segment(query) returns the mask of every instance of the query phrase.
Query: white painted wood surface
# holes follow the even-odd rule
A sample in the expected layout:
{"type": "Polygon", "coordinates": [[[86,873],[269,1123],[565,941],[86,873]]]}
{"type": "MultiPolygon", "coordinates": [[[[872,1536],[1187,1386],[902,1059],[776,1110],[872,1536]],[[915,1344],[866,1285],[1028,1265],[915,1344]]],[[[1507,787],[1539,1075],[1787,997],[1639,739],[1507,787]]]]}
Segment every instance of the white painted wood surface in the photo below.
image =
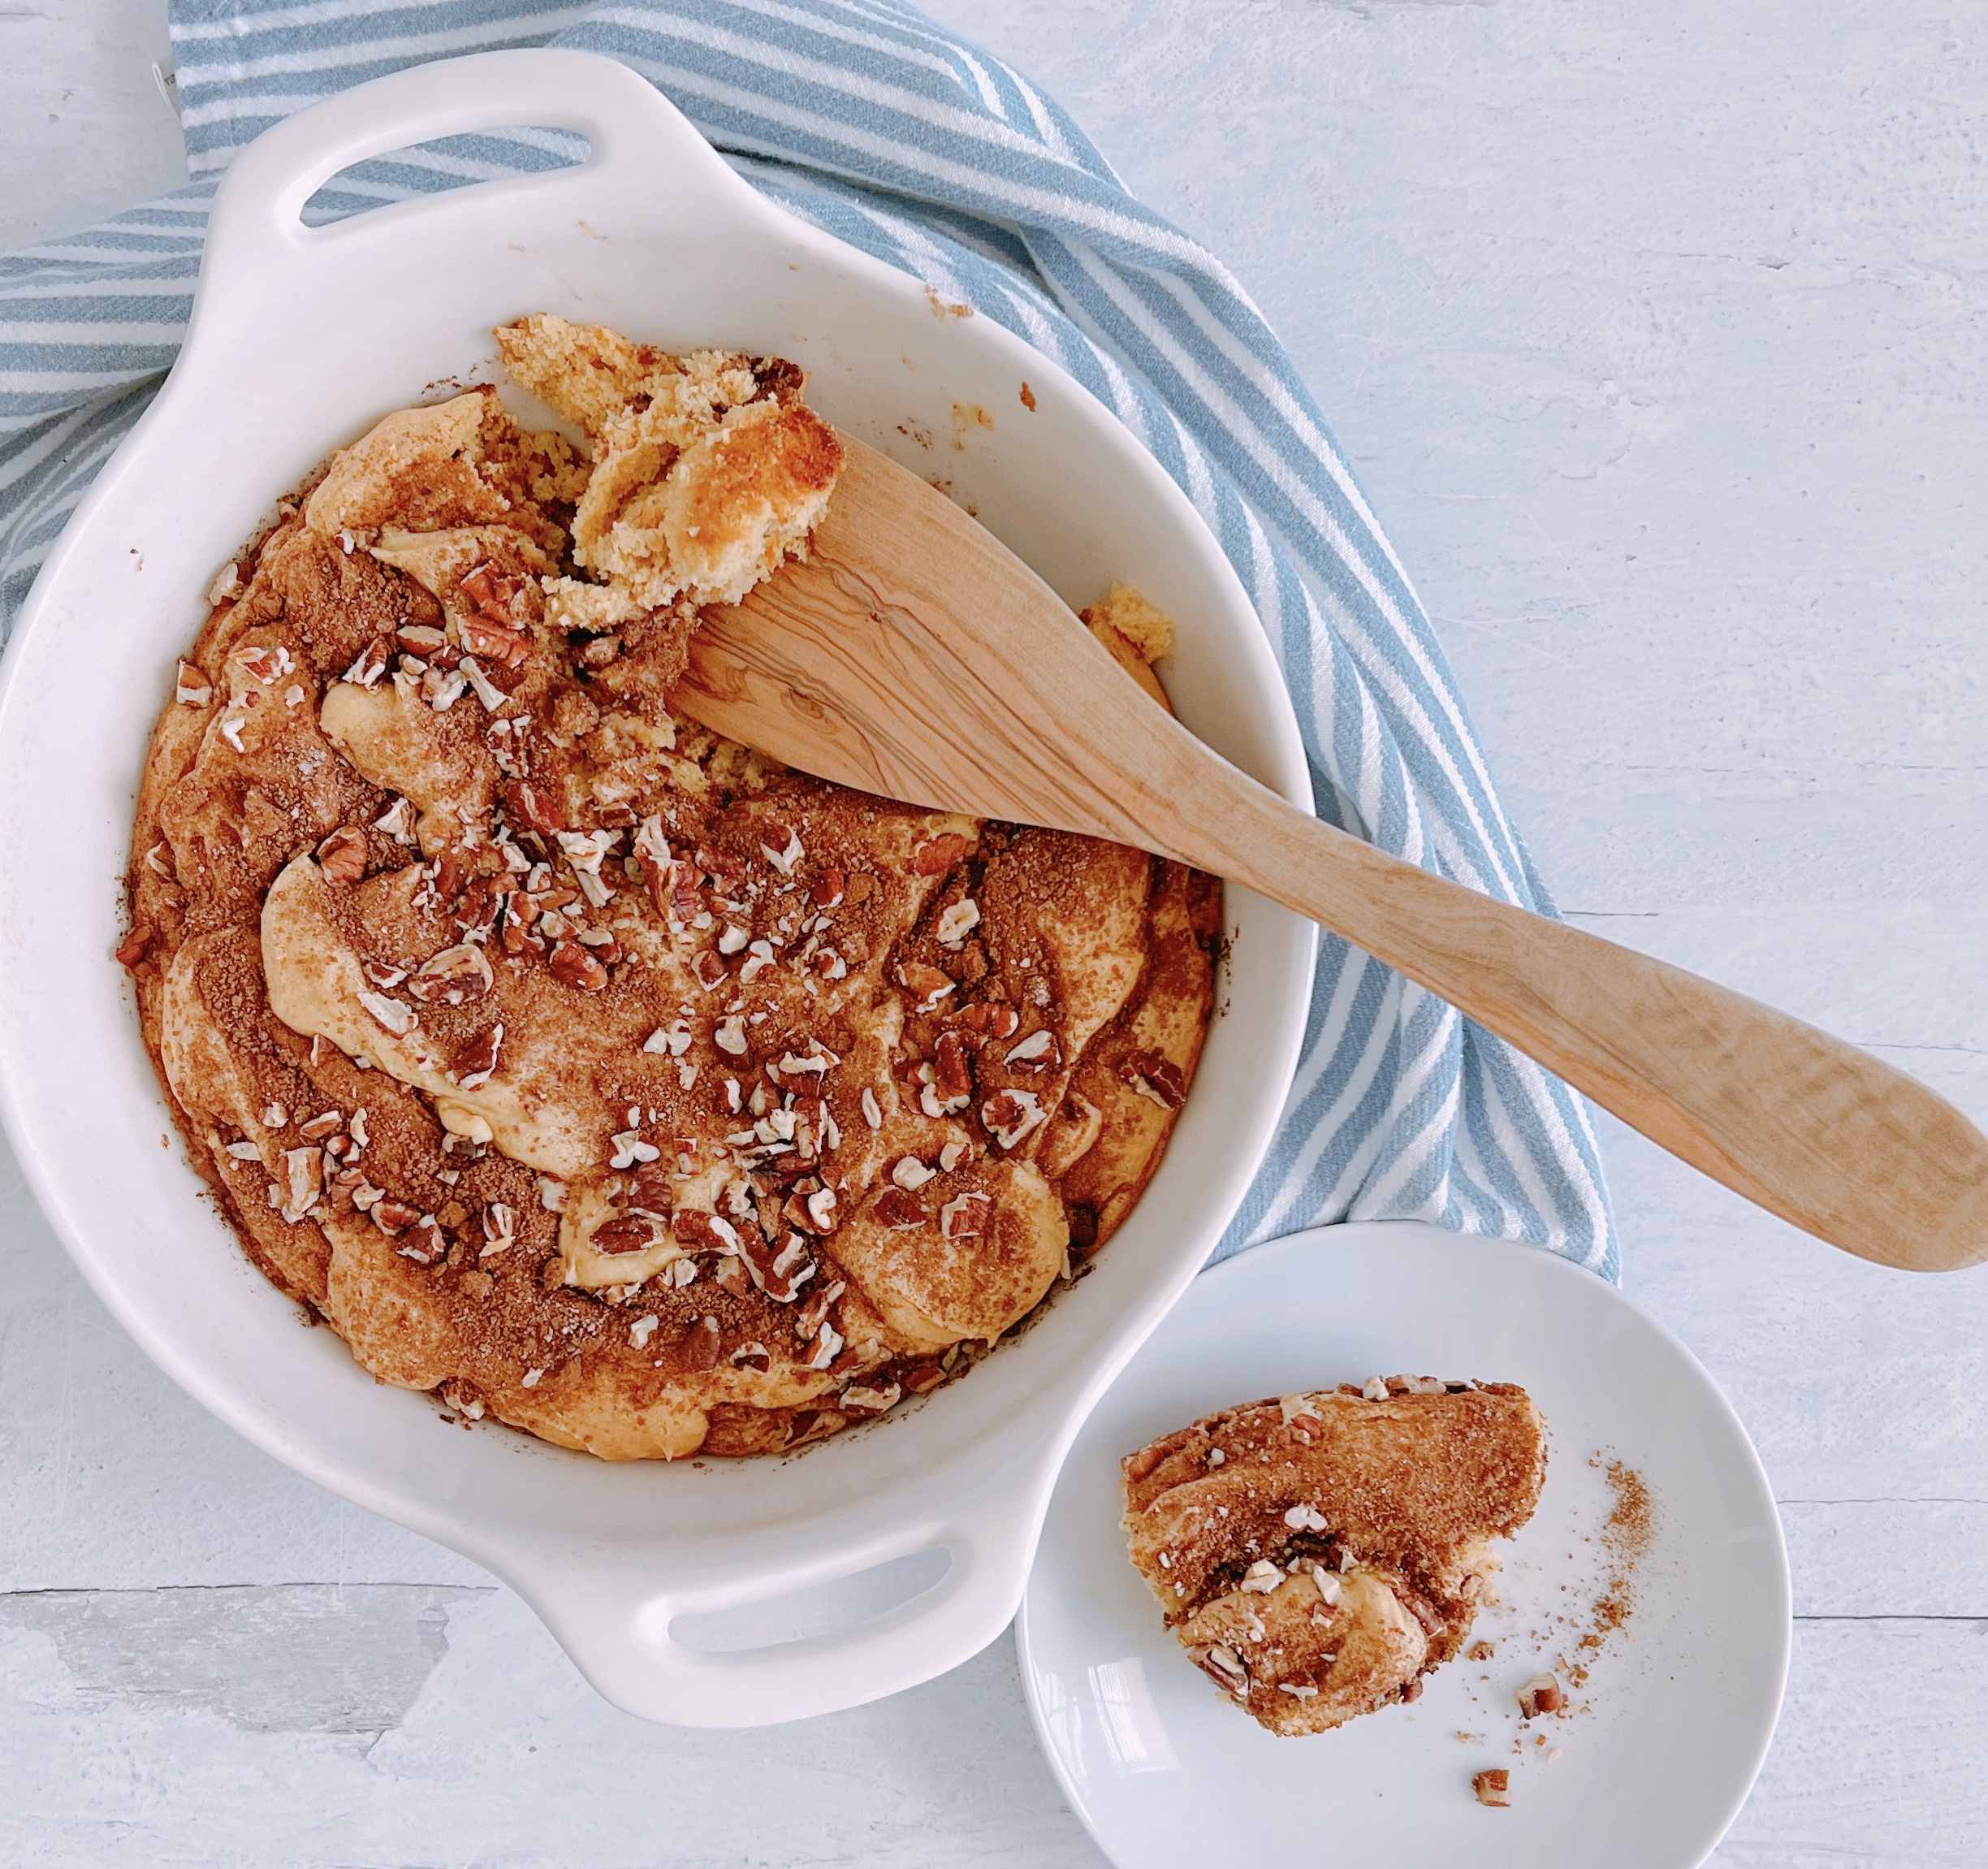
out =
{"type": "MultiPolygon", "coordinates": [[[[1214,244],[1264,305],[1308,372],[1440,624],[1534,850],[1570,915],[1873,1044],[1988,1120],[1988,689],[1979,670],[1988,455],[1988,53],[1978,13],[1928,1],[1365,0],[936,0],[931,10],[1017,60],[1069,105],[1136,189],[1214,244]]],[[[313,1490],[211,1423],[142,1360],[84,1290],[0,1159],[0,1860],[36,1864],[657,1865],[1096,1866],[1099,1860],[1035,1754],[1007,1642],[926,1689],[850,1715],[754,1735],[649,1728],[604,1707],[516,1603],[470,1566],[313,1490]]],[[[1784,1500],[1800,1618],[1787,1714],[1761,1783],[1716,1860],[1730,1869],[1988,1861],[1988,1274],[1918,1283],[1828,1253],[1612,1129],[1607,1139],[1632,1294],[1679,1332],[1733,1395],[1784,1500]]],[[[24,0],[0,11],[0,251],[175,184],[178,145],[147,68],[164,41],[158,0],[24,0]]]]}

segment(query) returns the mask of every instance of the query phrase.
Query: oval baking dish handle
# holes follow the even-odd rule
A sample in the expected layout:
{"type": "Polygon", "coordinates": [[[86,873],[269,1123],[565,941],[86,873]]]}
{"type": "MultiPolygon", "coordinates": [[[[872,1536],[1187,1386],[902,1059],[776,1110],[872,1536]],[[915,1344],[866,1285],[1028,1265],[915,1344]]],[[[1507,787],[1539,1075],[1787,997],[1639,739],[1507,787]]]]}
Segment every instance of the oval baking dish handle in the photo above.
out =
{"type": "Polygon", "coordinates": [[[1019,1607],[1055,1471],[1038,1460],[1026,1475],[1011,1472],[935,1521],[897,1524],[873,1540],[858,1537],[832,1551],[789,1563],[743,1559],[728,1578],[714,1564],[699,1581],[671,1588],[633,1557],[624,1564],[499,1566],[599,1692],[628,1712],[673,1725],[733,1728],[772,1724],[849,1709],[919,1685],[966,1661],[997,1638],[1019,1607]],[[936,1548],[950,1559],[944,1576],[907,1602],[842,1630],[756,1648],[716,1651],[690,1646],[672,1633],[678,1618],[735,1609],[835,1581],[936,1548]]]}
{"type": "Polygon", "coordinates": [[[733,217],[767,212],[757,193],[729,170],[692,124],[653,86],[628,67],[599,54],[556,48],[489,52],[421,64],[337,93],[270,127],[240,154],[223,180],[210,214],[201,288],[214,276],[244,284],[252,297],[259,269],[333,250],[342,240],[383,219],[417,216],[440,204],[459,214],[465,194],[542,197],[580,184],[592,200],[616,186],[642,194],[646,224],[666,231],[671,218],[702,225],[715,207],[733,217]],[[591,148],[584,162],[413,197],[313,228],[305,226],[301,210],[323,184],[354,164],[442,137],[525,126],[565,129],[586,136],[591,148]]]}

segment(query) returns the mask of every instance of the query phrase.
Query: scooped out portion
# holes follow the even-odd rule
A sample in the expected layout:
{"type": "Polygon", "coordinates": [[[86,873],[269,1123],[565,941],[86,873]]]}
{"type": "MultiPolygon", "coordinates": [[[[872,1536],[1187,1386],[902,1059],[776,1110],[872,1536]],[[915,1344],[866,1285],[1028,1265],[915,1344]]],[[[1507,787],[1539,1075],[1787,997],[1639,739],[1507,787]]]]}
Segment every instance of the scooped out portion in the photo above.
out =
{"type": "MultiPolygon", "coordinates": [[[[680,356],[547,314],[497,333],[506,367],[584,437],[522,430],[489,390],[386,415],[223,573],[155,730],[136,814],[127,942],[145,1032],[188,1143],[252,1258],[335,1329],[374,1376],[606,1458],[779,1452],[876,1416],[963,1373],[1085,1265],[1147,1186],[1193,1079],[1212,1006],[1221,898],[1214,880],[1119,846],[900,806],[789,772],[673,714],[670,700],[703,604],[730,602],[798,555],[834,492],[841,449],[785,361],[706,351],[680,356]]],[[[1165,619],[1118,586],[1093,625],[1154,694],[1165,619]]]]}
{"type": "Polygon", "coordinates": [[[1420,1693],[1422,1677],[1460,1651],[1498,1563],[1491,1541],[1511,1536],[1530,1519],[1545,1477],[1544,1421],[1519,1387],[1396,1376],[1226,1409],[1149,1444],[1124,1460],[1125,1526],[1130,1555],[1182,1647],[1222,1692],[1273,1733],[1313,1734],[1420,1693]]]}
{"type": "Polygon", "coordinates": [[[554,314],[540,314],[498,331],[499,350],[512,379],[586,432],[594,464],[571,521],[572,558],[591,578],[559,578],[547,587],[555,620],[567,626],[607,628],[685,596],[697,604],[734,604],[804,544],[827,506],[842,458],[834,432],[802,403],[802,373],[786,361],[705,351],[681,357],[632,341],[603,327],[578,327],[554,314]]]}

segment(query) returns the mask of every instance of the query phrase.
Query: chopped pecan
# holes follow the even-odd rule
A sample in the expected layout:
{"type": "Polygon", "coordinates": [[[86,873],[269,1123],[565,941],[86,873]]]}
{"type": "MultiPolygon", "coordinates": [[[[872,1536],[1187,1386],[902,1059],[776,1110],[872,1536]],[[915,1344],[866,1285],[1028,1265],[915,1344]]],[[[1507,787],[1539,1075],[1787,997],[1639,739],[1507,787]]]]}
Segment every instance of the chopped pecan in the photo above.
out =
{"type": "MultiPolygon", "coordinates": [[[[616,1170],[628,1169],[638,1164],[655,1162],[659,1158],[660,1152],[658,1146],[644,1140],[636,1130],[629,1130],[615,1133],[612,1139],[614,1147],[609,1166],[616,1170]]],[[[631,1109],[629,1114],[633,1116],[637,1113],[631,1109]]]]}
{"type": "Polygon", "coordinates": [[[261,685],[270,686],[279,675],[288,673],[289,660],[287,651],[279,646],[243,645],[232,651],[229,658],[261,685]]]}
{"type": "Polygon", "coordinates": [[[516,625],[516,598],[523,587],[523,580],[500,570],[487,560],[478,565],[465,575],[456,589],[459,599],[465,607],[473,607],[474,614],[491,623],[507,628],[516,625]]]}
{"type": "Polygon", "coordinates": [[[681,1369],[692,1371],[707,1369],[716,1365],[720,1351],[720,1330],[715,1317],[707,1315],[694,1323],[679,1340],[675,1360],[681,1369]]]}
{"type": "Polygon", "coordinates": [[[367,688],[375,686],[387,671],[391,652],[387,639],[384,636],[374,638],[361,651],[343,678],[347,682],[367,688]]]}
{"type": "Polygon", "coordinates": [[[465,942],[438,953],[418,967],[405,984],[408,993],[420,1003],[458,1005],[482,997],[491,990],[494,978],[492,969],[480,945],[465,942]]]}
{"type": "Polygon", "coordinates": [[[451,1074],[463,1088],[475,1089],[486,1084],[496,1068],[504,1032],[501,1021],[469,1044],[454,1059],[451,1074]]]}
{"type": "Polygon", "coordinates": [[[1186,1088],[1185,1077],[1180,1067],[1156,1050],[1143,1049],[1134,1052],[1120,1064],[1117,1073],[1121,1081],[1165,1111],[1178,1110],[1185,1100],[1186,1088]]]}
{"type": "Polygon", "coordinates": [[[983,1124],[1005,1149],[1013,1150],[1033,1130],[1047,1119],[1037,1094],[1030,1091],[1006,1090],[983,1102],[979,1114],[983,1124]]]}
{"type": "Polygon", "coordinates": [[[119,964],[127,968],[136,968],[145,957],[154,939],[154,932],[150,928],[141,925],[132,928],[115,949],[114,957],[119,964]]]}
{"type": "Polygon", "coordinates": [[[940,1209],[940,1231],[944,1239],[955,1240],[979,1236],[983,1233],[992,1204],[991,1197],[984,1193],[970,1191],[947,1203],[940,1209]]]}
{"type": "Polygon", "coordinates": [[[498,876],[478,874],[469,880],[456,907],[455,916],[458,927],[467,933],[485,932],[492,927],[505,902],[507,895],[498,876]]]}
{"type": "Polygon", "coordinates": [[[1549,1672],[1537,1676],[1524,1683],[1517,1691],[1516,1698],[1523,1718],[1530,1720],[1544,1714],[1554,1714],[1562,1711],[1563,1701],[1561,1688],[1556,1676],[1549,1672]]]}
{"type": "Polygon", "coordinates": [[[629,1203],[632,1211],[646,1214],[659,1220],[669,1221],[673,1209],[673,1192],[669,1171],[658,1162],[644,1165],[637,1170],[630,1186],[629,1203]]]}
{"type": "Polygon", "coordinates": [[[793,1302],[803,1283],[814,1276],[816,1268],[800,1235],[789,1233],[776,1252],[754,1226],[742,1223],[737,1229],[738,1250],[754,1281],[775,1303],[793,1302]]]}
{"type": "Polygon", "coordinates": [[[383,1198],[373,1205],[371,1211],[374,1222],[379,1230],[391,1237],[397,1237],[417,1223],[421,1218],[420,1210],[402,1201],[391,1198],[383,1198]]]}
{"type": "Polygon", "coordinates": [[[326,880],[338,885],[352,885],[364,879],[367,862],[367,846],[364,831],[348,824],[335,830],[317,846],[316,854],[326,880]]]}
{"type": "Polygon", "coordinates": [[[819,872],[810,883],[809,894],[814,906],[819,909],[830,909],[838,906],[845,900],[846,880],[844,872],[839,869],[828,868],[819,872]]]}
{"type": "Polygon", "coordinates": [[[601,991],[609,984],[607,969],[586,946],[575,941],[562,939],[555,944],[547,963],[553,976],[568,987],[588,992],[601,991]]]}
{"type": "Polygon", "coordinates": [[[611,931],[583,927],[577,931],[575,938],[591,950],[596,958],[605,965],[612,967],[623,958],[622,950],[618,941],[611,931]]]}
{"type": "Polygon", "coordinates": [[[879,1221],[891,1230],[905,1230],[927,1225],[930,1217],[923,1202],[909,1192],[894,1186],[884,1190],[875,1202],[875,1213],[879,1221]]]}
{"type": "Polygon", "coordinates": [[[733,853],[700,845],[694,850],[696,868],[720,885],[726,885],[743,880],[748,872],[745,859],[733,853]]]}
{"type": "Polygon", "coordinates": [[[609,1221],[594,1231],[589,1242],[596,1251],[604,1255],[619,1256],[643,1252],[659,1244],[667,1236],[660,1223],[646,1215],[629,1214],[609,1221]]]}
{"type": "Polygon", "coordinates": [[[776,870],[784,876],[793,876],[796,866],[806,854],[797,833],[788,826],[776,822],[769,822],[763,827],[760,843],[760,853],[776,870]]]}
{"type": "Polygon", "coordinates": [[[819,1370],[832,1369],[844,1350],[845,1340],[839,1330],[831,1323],[823,1323],[815,1335],[814,1348],[807,1360],[807,1367],[819,1370]]]}
{"type": "Polygon", "coordinates": [[[792,1448],[806,1442],[823,1438],[835,1432],[845,1425],[845,1418],[834,1409],[796,1409],[789,1418],[784,1443],[785,1448],[792,1448]]]}
{"type": "Polygon", "coordinates": [[[741,1345],[733,1352],[729,1361],[736,1366],[750,1368],[759,1373],[766,1373],[770,1369],[771,1357],[765,1345],[755,1340],[741,1345]]]}
{"type": "Polygon", "coordinates": [[[339,1169],[330,1182],[327,1192],[333,1212],[339,1215],[348,1215],[358,1208],[358,1192],[366,1186],[364,1174],[358,1167],[348,1166],[339,1169]]]}
{"type": "Polygon", "coordinates": [[[323,1152],[317,1147],[300,1147],[283,1152],[286,1199],[280,1212],[285,1221],[293,1225],[302,1219],[317,1203],[322,1185],[323,1152]]]}
{"type": "Polygon", "coordinates": [[[1251,1563],[1240,1585],[1242,1591],[1255,1594],[1273,1594],[1283,1581],[1283,1573],[1277,1564],[1267,1559],[1259,1559],[1251,1563]]]}
{"type": "Polygon", "coordinates": [[[1477,1772],[1472,1779],[1472,1789],[1480,1804],[1494,1807],[1507,1807],[1510,1805],[1509,1771],[1504,1768],[1493,1768],[1477,1772]]]}
{"type": "Polygon", "coordinates": [[[1250,1672],[1245,1662],[1233,1648],[1218,1643],[1195,1658],[1197,1664],[1223,1691],[1238,1699],[1247,1699],[1251,1683],[1250,1672]]]}
{"type": "Polygon", "coordinates": [[[531,642],[528,634],[473,614],[460,619],[464,650],[470,655],[511,671],[519,669],[531,655],[531,642]]]}
{"type": "Polygon", "coordinates": [[[703,1250],[735,1252],[741,1249],[737,1229],[723,1216],[700,1209],[678,1209],[672,1220],[672,1236],[680,1244],[703,1250]]]}
{"type": "Polygon", "coordinates": [[[557,802],[547,790],[527,781],[518,780],[504,785],[501,796],[510,819],[529,829],[551,836],[564,828],[557,802]]]}
{"type": "Polygon", "coordinates": [[[839,1055],[827,1049],[818,1039],[810,1039],[808,1053],[803,1055],[789,1049],[784,1052],[776,1066],[768,1063],[768,1075],[776,1079],[782,1075],[797,1079],[810,1075],[825,1080],[826,1075],[840,1060],[839,1055]]]}
{"type": "Polygon", "coordinates": [[[845,1289],[844,1283],[839,1280],[814,1292],[800,1305],[794,1319],[797,1336],[804,1342],[814,1337],[825,1321],[828,1319],[845,1289]]]}
{"type": "Polygon", "coordinates": [[[956,984],[946,974],[926,963],[910,960],[899,967],[897,980],[917,999],[920,1010],[930,1010],[955,990],[956,984]]]}
{"type": "Polygon", "coordinates": [[[966,846],[965,837],[957,833],[944,833],[920,845],[913,854],[911,866],[914,873],[927,876],[943,875],[962,858],[966,846]]]}
{"type": "Polygon", "coordinates": [[[786,1199],[781,1214],[789,1225],[806,1234],[825,1235],[834,1230],[834,1209],[837,1199],[833,1189],[819,1186],[797,1188],[786,1199]]]}
{"type": "Polygon", "coordinates": [[[1011,1036],[1019,1026],[1019,1015],[1015,1008],[999,1002],[979,1002],[964,1006],[953,1015],[950,1023],[975,1036],[1000,1040],[1011,1036]]]}
{"type": "Polygon", "coordinates": [[[845,1389],[837,1398],[836,1406],[844,1412],[860,1417],[873,1417],[888,1412],[901,1398],[904,1391],[897,1382],[887,1381],[876,1384],[854,1384],[845,1389]]]}
{"type": "Polygon", "coordinates": [[[482,1218],[482,1229],[485,1243],[481,1249],[479,1257],[490,1257],[503,1252],[515,1240],[516,1228],[516,1214],[509,1205],[502,1202],[493,1202],[485,1208],[482,1218]]]}
{"type": "MultiPolygon", "coordinates": [[[[421,1213],[406,1231],[396,1249],[403,1256],[421,1265],[432,1265],[440,1262],[447,1252],[447,1240],[435,1215],[421,1213]]],[[[379,1209],[376,1207],[374,1215],[377,1222],[379,1209]]]]}
{"type": "MultiPolygon", "coordinates": [[[[633,856],[640,862],[658,915],[668,916],[678,871],[660,817],[652,815],[642,820],[633,843],[633,856]]],[[[686,886],[694,889],[694,879],[686,886]]]]}
{"type": "Polygon", "coordinates": [[[941,945],[951,949],[957,949],[973,930],[979,925],[981,917],[977,902],[970,896],[951,903],[941,912],[936,921],[935,932],[941,945]]]}
{"type": "MultiPolygon", "coordinates": [[[[502,945],[508,954],[519,955],[529,950],[543,951],[545,944],[542,937],[532,931],[516,912],[508,913],[502,932],[502,945]]],[[[521,896],[513,896],[507,899],[513,905],[529,899],[521,896]]]]}
{"type": "Polygon", "coordinates": [[[357,996],[360,1003],[384,1029],[396,1036],[403,1036],[419,1025],[419,1015],[410,1007],[383,994],[362,991],[357,996]]]}
{"type": "Polygon", "coordinates": [[[941,1032],[937,1040],[935,1053],[935,1084],[943,1101],[969,1097],[974,1087],[963,1042],[957,1032],[949,1029],[941,1032]]]}
{"type": "Polygon", "coordinates": [[[1053,1069],[1061,1063],[1060,1051],[1052,1032],[1045,1028],[1030,1035],[1009,1049],[1005,1055],[1004,1062],[1012,1067],[1025,1068],[1032,1071],[1047,1068],[1053,1069]]]}

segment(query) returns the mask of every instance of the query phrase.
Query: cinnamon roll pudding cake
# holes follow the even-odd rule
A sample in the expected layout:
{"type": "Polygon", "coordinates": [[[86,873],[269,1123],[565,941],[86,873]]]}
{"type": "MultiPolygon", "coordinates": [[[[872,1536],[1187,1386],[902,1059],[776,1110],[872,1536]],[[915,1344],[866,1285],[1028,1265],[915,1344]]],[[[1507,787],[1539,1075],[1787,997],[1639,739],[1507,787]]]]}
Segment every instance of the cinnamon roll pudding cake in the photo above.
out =
{"type": "Polygon", "coordinates": [[[1131,1557],[1182,1647],[1222,1692],[1272,1732],[1286,1736],[1317,1733],[1420,1694],[1422,1677],[1461,1651],[1497,1562],[1490,1541],[1514,1535],[1532,1516],[1546,1473],[1544,1422],[1523,1387],[1398,1376],[1230,1408],[1150,1443],[1124,1460],[1125,1525],[1131,1557]]]}
{"type": "MultiPolygon", "coordinates": [[[[561,419],[532,432],[487,388],[390,414],[340,453],[218,580],[153,734],[138,803],[124,945],[146,1040],[187,1145],[252,1261],[334,1329],[374,1377],[607,1459],[775,1453],[831,1434],[962,1374],[1083,1266],[1140,1197],[1192,1081],[1212,1005],[1221,901],[1215,880],[1131,850],[1062,833],[914,809],[802,776],[700,729],[671,706],[702,606],[733,603],[806,546],[836,489],[841,447],[783,360],[706,351],[680,356],[544,315],[495,334],[509,375],[561,419]]],[[[1154,699],[1171,626],[1135,593],[1116,586],[1085,620],[1154,699]]]]}

